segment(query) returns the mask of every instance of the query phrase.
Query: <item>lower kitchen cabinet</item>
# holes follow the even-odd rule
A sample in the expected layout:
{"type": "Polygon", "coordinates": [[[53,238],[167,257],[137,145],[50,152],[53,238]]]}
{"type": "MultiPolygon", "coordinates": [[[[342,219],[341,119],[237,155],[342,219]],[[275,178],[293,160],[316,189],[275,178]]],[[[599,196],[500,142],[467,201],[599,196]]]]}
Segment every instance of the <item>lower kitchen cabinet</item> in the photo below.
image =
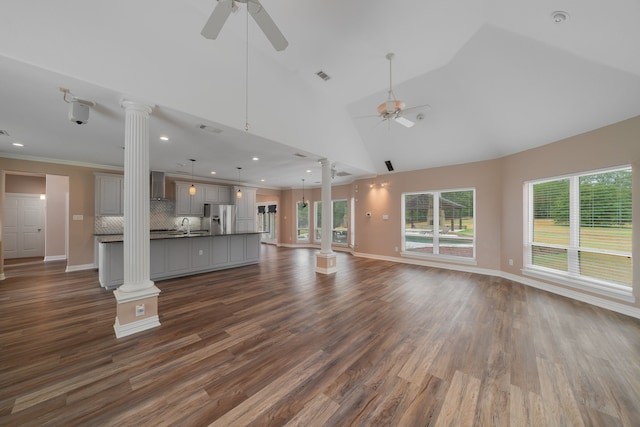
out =
{"type": "MultiPolygon", "coordinates": [[[[204,272],[253,264],[259,262],[260,247],[260,233],[255,233],[207,236],[198,236],[162,239],[153,239],[150,243],[150,280],[158,280],[191,275],[204,272]]],[[[99,243],[99,279],[101,286],[110,289],[116,288],[123,283],[123,270],[124,264],[123,241],[99,243]]]]}

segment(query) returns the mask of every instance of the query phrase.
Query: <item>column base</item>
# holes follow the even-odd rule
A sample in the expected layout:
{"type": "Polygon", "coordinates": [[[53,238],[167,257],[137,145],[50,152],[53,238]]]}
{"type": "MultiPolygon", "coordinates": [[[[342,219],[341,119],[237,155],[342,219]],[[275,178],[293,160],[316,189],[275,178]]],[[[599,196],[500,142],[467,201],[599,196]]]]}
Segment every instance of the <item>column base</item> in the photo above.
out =
{"type": "Polygon", "coordinates": [[[113,292],[117,302],[117,313],[114,325],[114,330],[117,338],[121,338],[156,327],[160,325],[158,314],[158,296],[160,291],[157,287],[153,286],[150,288],[132,292],[124,292],[118,289],[113,292]]]}
{"type": "Polygon", "coordinates": [[[316,270],[315,268],[316,273],[327,274],[331,274],[337,272],[336,254],[334,253],[324,254],[319,252],[316,256],[316,270]]]}

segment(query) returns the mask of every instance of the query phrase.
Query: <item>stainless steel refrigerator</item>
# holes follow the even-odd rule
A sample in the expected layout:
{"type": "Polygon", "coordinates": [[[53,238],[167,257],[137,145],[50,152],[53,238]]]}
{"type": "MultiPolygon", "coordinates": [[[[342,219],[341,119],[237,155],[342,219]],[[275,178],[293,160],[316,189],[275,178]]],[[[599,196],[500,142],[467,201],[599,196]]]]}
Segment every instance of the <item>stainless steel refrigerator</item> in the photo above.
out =
{"type": "Polygon", "coordinates": [[[203,226],[208,223],[210,234],[229,234],[235,232],[235,221],[236,205],[231,205],[204,204],[204,223],[203,226]]]}

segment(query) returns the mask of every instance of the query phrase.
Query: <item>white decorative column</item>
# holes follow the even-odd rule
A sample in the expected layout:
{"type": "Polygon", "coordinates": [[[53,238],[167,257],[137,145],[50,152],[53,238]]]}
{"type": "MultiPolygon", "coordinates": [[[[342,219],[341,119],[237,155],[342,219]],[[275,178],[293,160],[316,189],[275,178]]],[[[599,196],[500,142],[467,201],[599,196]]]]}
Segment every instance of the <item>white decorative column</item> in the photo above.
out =
{"type": "Polygon", "coordinates": [[[331,162],[327,159],[322,159],[320,162],[322,166],[322,186],[321,190],[322,212],[321,211],[323,225],[322,230],[321,251],[316,256],[316,272],[326,274],[334,273],[337,271],[336,260],[336,255],[332,250],[332,241],[333,219],[331,197],[331,162]]]}
{"type": "Polygon", "coordinates": [[[149,116],[152,110],[152,106],[124,99],[121,104],[125,111],[124,214],[124,283],[114,293],[117,303],[117,313],[114,326],[115,334],[119,338],[159,326],[158,307],[158,295],[160,291],[150,279],[150,179],[149,156],[149,116]]]}

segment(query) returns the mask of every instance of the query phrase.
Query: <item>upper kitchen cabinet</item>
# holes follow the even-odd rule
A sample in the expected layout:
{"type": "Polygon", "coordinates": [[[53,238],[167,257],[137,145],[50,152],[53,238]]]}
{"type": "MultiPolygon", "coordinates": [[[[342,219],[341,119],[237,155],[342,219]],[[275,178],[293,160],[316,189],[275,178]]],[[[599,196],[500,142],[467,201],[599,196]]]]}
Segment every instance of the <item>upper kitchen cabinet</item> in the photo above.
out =
{"type": "Polygon", "coordinates": [[[224,186],[212,185],[203,185],[204,195],[204,203],[221,204],[230,204],[231,202],[230,191],[229,187],[224,186]]]}
{"type": "Polygon", "coordinates": [[[95,174],[95,216],[122,216],[124,212],[124,202],[123,198],[124,188],[124,178],[122,175],[108,174],[95,174]]]}
{"type": "Polygon", "coordinates": [[[205,192],[205,185],[200,184],[195,186],[197,187],[196,194],[192,196],[189,193],[189,188],[192,183],[181,182],[175,181],[176,196],[175,211],[176,216],[196,216],[200,217],[204,215],[205,192]]]}
{"type": "Polygon", "coordinates": [[[236,232],[257,232],[257,219],[256,196],[256,188],[240,187],[234,187],[234,196],[236,207],[236,232]],[[238,198],[236,195],[239,189],[243,197],[238,198]]]}

